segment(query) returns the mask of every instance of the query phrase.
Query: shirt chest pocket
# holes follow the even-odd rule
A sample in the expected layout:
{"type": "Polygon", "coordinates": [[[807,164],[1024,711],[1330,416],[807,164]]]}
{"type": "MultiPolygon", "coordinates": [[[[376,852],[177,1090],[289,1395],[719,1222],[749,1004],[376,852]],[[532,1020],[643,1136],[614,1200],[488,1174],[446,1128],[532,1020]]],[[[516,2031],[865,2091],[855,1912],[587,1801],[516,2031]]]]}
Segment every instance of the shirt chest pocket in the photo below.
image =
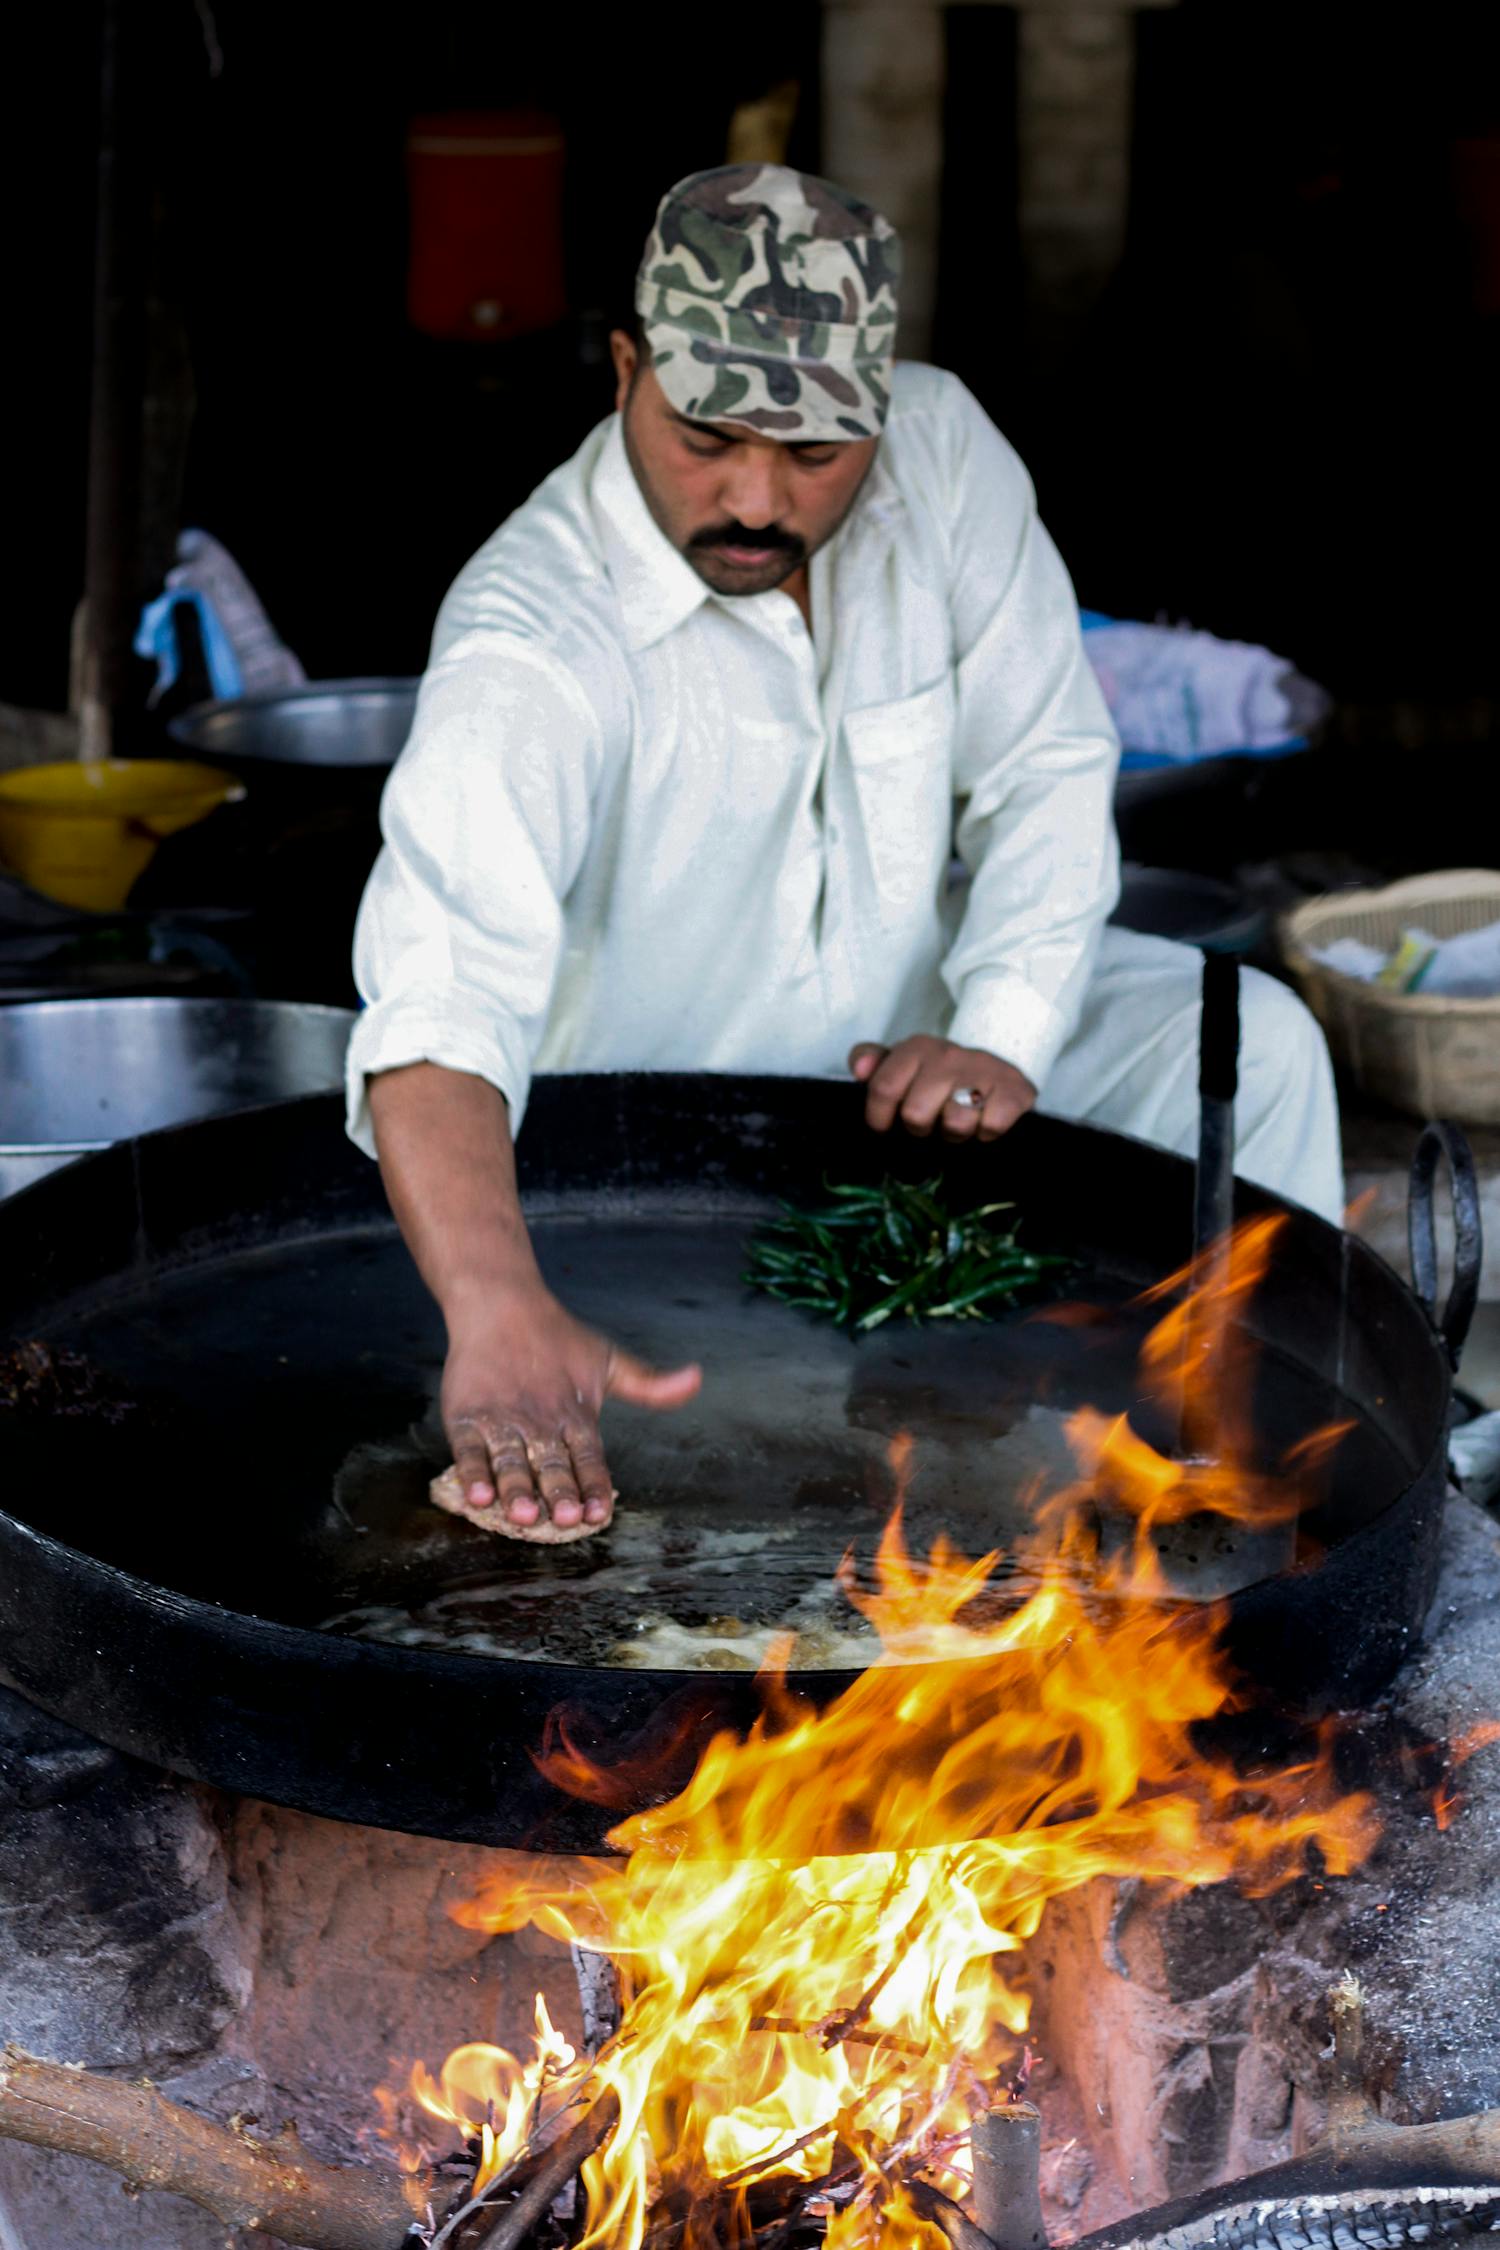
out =
{"type": "Polygon", "coordinates": [[[889,928],[910,921],[914,911],[935,903],[951,847],[952,811],[952,746],[956,691],[950,674],[937,682],[914,696],[844,714],[842,723],[857,822],[866,846],[880,925],[889,928]]]}

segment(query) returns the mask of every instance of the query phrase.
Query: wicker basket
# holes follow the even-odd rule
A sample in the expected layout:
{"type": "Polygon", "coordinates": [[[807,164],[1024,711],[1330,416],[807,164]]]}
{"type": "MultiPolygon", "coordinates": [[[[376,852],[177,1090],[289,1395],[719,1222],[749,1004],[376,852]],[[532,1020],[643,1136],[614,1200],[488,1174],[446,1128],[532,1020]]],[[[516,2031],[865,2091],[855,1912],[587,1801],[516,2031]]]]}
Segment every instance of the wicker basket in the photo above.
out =
{"type": "Polygon", "coordinates": [[[1280,931],[1283,955],[1327,1035],[1333,1056],[1365,1091],[1425,1119],[1444,1115],[1469,1124],[1500,1124],[1500,997],[1467,998],[1395,993],[1337,972],[1312,958],[1310,949],[1350,935],[1389,951],[1406,927],[1419,926],[1441,938],[1500,921],[1500,873],[1484,870],[1453,870],[1410,878],[1381,889],[1334,894],[1310,902],[1284,917],[1280,931]]]}

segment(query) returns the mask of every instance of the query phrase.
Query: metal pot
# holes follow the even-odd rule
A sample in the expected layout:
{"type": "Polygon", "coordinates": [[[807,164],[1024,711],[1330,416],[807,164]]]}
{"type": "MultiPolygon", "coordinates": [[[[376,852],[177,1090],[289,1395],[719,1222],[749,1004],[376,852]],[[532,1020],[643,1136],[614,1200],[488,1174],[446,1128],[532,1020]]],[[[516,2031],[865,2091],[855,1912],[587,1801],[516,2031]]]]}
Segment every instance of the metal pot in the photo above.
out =
{"type": "Polygon", "coordinates": [[[196,705],[169,722],[168,735],[188,754],[201,758],[212,743],[212,761],[247,784],[247,801],[236,821],[236,859],[232,870],[186,875],[181,856],[172,871],[181,894],[243,897],[256,910],[258,975],[264,989],[297,999],[346,1003],[354,998],[348,963],[355,915],[380,845],[378,807],[385,780],[410,731],[419,682],[406,678],[319,680],[293,691],[196,705]]]}
{"type": "Polygon", "coordinates": [[[339,1086],[353,1012],[340,1008],[263,1000],[124,997],[27,1002],[0,1007],[0,1198],[80,1157],[146,1131],[339,1086]]]}
{"type": "Polygon", "coordinates": [[[393,764],[409,733],[419,684],[415,678],[371,678],[317,681],[292,691],[195,705],[169,722],[168,735],[190,753],[229,767],[260,768],[267,765],[382,772],[393,764]]]}

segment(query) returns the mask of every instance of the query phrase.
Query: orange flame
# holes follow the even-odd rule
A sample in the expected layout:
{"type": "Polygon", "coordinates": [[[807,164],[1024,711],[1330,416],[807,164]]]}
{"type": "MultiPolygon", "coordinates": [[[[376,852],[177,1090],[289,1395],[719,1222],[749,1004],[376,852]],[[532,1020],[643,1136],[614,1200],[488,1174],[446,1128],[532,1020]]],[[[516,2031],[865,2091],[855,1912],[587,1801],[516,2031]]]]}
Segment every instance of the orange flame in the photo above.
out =
{"type": "MultiPolygon", "coordinates": [[[[1081,1414],[1074,1432],[1084,1478],[1045,1510],[1056,1536],[1034,1593],[1001,1617],[977,1603],[998,1558],[967,1559],[941,1538],[924,1563],[907,1552],[898,1502],[865,1587],[847,1559],[842,1584],[893,1660],[873,1665],[822,1711],[789,1692],[781,1661],[766,1673],[767,1709],[746,1738],[720,1733],[673,1801],[622,1820],[609,1839],[624,1857],[579,1885],[554,1867],[495,1876],[459,1919],[490,1932],[534,1928],[609,1953],[629,1993],[621,2032],[592,2064],[574,2059],[541,2012],[538,2058],[524,2066],[498,2048],[466,2048],[415,2089],[433,2115],[483,2135],[485,2178],[502,2169],[544,2116],[613,2088],[622,2122],[582,2174],[587,2203],[583,2245],[639,2250],[658,2193],[684,2214],[683,2250],[695,2245],[694,2210],[716,2194],[722,2241],[749,2235],[751,2181],[822,2195],[832,2249],[942,2250],[946,2237],[915,2208],[898,2175],[918,2171],[961,2198],[969,2123],[1016,2067],[1029,2017],[1023,1954],[1049,1902],[1101,1876],[1267,1889],[1298,1873],[1315,1847],[1327,1872],[1347,1873],[1375,1840],[1370,1800],[1338,1795],[1326,1748],[1304,1764],[1249,1776],[1195,1742],[1194,1728],[1233,1705],[1216,1609],[1165,1602],[1150,1529],[1206,1508],[1254,1526],[1294,1515],[1318,1447],[1301,1449],[1274,1477],[1248,1470],[1244,1450],[1182,1463],[1153,1452],[1126,1421],[1081,1414]],[[1122,1500],[1138,1527],[1122,1558],[1099,1552],[1099,1495],[1122,1500]]],[[[1213,1382],[1216,1429],[1246,1443],[1245,1352],[1236,1324],[1268,1254],[1275,1223],[1256,1222],[1233,1236],[1216,1277],[1188,1272],[1152,1295],[1183,1294],[1150,1337],[1142,1372],[1159,1396],[1213,1382]]],[[[564,1743],[540,1761],[556,1782],[607,1804],[609,1777],[564,1743]]]]}
{"type": "Polygon", "coordinates": [[[553,2026],[542,1994],[535,1995],[534,2056],[524,2065],[502,2048],[485,2043],[470,2043],[451,2051],[436,2078],[419,2063],[413,2069],[409,2089],[429,2116],[479,2141],[479,2178],[486,2181],[499,2173],[566,2103],[566,2093],[549,2102],[549,2094],[561,2080],[565,2087],[577,2058],[575,2049],[553,2026]]]}
{"type": "Polygon", "coordinates": [[[1343,1215],[1342,1224],[1345,1231],[1351,1233],[1361,1233],[1365,1221],[1370,1215],[1378,1199],[1379,1189],[1373,1185],[1360,1191],[1349,1200],[1343,1215]]]}
{"type": "Polygon", "coordinates": [[[1431,1793],[1435,1822],[1439,1832],[1446,1832],[1467,1803],[1467,1794],[1458,1787],[1454,1778],[1457,1772],[1476,1752],[1500,1739],[1500,1721],[1482,1719],[1446,1745],[1447,1772],[1431,1793]]]}
{"type": "Polygon", "coordinates": [[[1500,1720],[1487,1719],[1476,1722],[1448,1744],[1448,1756],[1450,1765],[1455,1768],[1462,1766],[1480,1750],[1500,1740],[1500,1720]]]}

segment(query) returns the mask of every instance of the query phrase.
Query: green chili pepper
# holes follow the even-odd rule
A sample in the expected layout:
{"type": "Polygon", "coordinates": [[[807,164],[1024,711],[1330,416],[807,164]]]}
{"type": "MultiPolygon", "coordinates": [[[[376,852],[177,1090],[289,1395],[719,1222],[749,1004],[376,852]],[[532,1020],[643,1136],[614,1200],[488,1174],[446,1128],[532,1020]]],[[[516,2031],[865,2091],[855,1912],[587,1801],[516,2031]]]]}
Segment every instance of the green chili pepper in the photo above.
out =
{"type": "Polygon", "coordinates": [[[1067,1266],[1068,1259],[1019,1247],[1014,1220],[1000,1224],[1015,1207],[1006,1201],[964,1210],[951,1208],[941,1180],[914,1185],[888,1179],[878,1184],[826,1184],[826,1202],[809,1210],[782,1203],[779,1216],[751,1237],[743,1280],[782,1301],[864,1334],[900,1313],[912,1319],[989,1317],[1067,1266]]]}

